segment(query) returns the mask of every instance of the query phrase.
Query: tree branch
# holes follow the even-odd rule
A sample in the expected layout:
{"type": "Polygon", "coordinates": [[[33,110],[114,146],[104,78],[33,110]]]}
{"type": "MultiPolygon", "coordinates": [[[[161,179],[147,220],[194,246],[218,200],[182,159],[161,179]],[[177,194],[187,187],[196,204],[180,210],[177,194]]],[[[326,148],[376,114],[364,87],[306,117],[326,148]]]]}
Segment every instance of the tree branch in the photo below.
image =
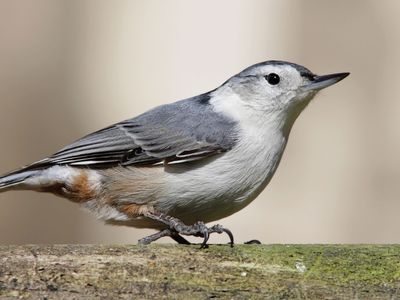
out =
{"type": "Polygon", "coordinates": [[[175,299],[231,298],[236,299],[259,298],[321,299],[346,298],[399,298],[400,274],[400,246],[305,245],[236,245],[233,249],[226,245],[210,245],[209,249],[200,250],[197,246],[165,245],[156,244],[148,246],[116,245],[108,246],[102,245],[0,246],[0,298],[59,299],[90,299],[98,297],[111,298],[152,298],[157,299],[163,296],[175,299]]]}

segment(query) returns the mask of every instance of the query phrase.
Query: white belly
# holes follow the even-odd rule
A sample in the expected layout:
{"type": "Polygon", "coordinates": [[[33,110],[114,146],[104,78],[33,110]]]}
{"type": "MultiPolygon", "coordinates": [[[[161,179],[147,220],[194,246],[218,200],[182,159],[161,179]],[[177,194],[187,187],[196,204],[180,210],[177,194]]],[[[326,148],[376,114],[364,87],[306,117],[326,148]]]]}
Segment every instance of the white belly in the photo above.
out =
{"type": "Polygon", "coordinates": [[[199,221],[210,222],[231,215],[244,207],[254,200],[270,181],[278,165],[284,150],[287,139],[280,134],[273,134],[261,136],[249,136],[247,140],[243,140],[230,151],[197,163],[197,166],[176,165],[166,166],[166,190],[164,196],[155,203],[155,207],[161,211],[177,217],[188,223],[199,221]]]}

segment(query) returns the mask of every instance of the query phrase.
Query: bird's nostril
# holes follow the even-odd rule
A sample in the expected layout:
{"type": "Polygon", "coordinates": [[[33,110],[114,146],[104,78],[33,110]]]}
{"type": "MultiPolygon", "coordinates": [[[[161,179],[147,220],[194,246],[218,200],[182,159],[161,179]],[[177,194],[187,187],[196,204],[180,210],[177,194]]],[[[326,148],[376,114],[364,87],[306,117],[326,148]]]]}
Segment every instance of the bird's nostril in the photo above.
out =
{"type": "Polygon", "coordinates": [[[310,72],[301,72],[300,74],[301,76],[306,78],[311,81],[314,81],[317,76],[317,75],[314,74],[310,72]]]}

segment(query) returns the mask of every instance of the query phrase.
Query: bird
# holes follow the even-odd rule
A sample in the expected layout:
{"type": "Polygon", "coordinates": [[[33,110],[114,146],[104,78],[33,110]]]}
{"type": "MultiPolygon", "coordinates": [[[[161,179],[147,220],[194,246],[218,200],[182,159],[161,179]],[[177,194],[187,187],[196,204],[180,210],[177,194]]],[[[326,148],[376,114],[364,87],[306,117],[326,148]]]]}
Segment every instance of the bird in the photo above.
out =
{"type": "Polygon", "coordinates": [[[296,119],[319,91],[342,80],[351,73],[345,72],[319,76],[313,73],[307,68],[297,64],[278,60],[269,60],[250,66],[227,80],[214,90],[186,99],[156,107],[135,117],[112,125],[83,137],[45,158],[0,177],[0,192],[12,190],[29,190],[52,193],[75,202],[108,224],[155,229],[155,233],[140,239],[137,243],[145,245],[164,237],[169,237],[181,244],[191,244],[184,236],[202,237],[201,248],[206,247],[211,233],[226,233],[233,247],[234,237],[230,230],[219,224],[207,228],[206,224],[234,214],[248,205],[261,193],[271,180],[279,164],[286,146],[291,129],[296,119]]]}

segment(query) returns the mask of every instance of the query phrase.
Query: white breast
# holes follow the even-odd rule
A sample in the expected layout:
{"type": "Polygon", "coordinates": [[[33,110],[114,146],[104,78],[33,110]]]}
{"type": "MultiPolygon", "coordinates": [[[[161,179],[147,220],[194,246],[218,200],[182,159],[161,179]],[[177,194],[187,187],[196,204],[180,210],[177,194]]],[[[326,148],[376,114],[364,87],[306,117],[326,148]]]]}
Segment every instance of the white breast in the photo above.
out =
{"type": "Polygon", "coordinates": [[[225,101],[213,103],[216,109],[228,114],[239,122],[241,130],[238,143],[234,148],[227,152],[210,158],[206,161],[199,162],[197,166],[188,168],[185,164],[166,167],[166,180],[168,189],[165,198],[159,200],[156,206],[161,210],[180,218],[187,223],[198,221],[210,222],[228,216],[248,205],[265,187],[272,177],[278,165],[286,145],[287,139],[281,132],[279,121],[263,116],[257,122],[257,116],[249,116],[250,112],[243,108],[243,104],[238,96],[231,96],[230,102],[225,101]],[[229,103],[228,107],[223,106],[229,103]]]}

